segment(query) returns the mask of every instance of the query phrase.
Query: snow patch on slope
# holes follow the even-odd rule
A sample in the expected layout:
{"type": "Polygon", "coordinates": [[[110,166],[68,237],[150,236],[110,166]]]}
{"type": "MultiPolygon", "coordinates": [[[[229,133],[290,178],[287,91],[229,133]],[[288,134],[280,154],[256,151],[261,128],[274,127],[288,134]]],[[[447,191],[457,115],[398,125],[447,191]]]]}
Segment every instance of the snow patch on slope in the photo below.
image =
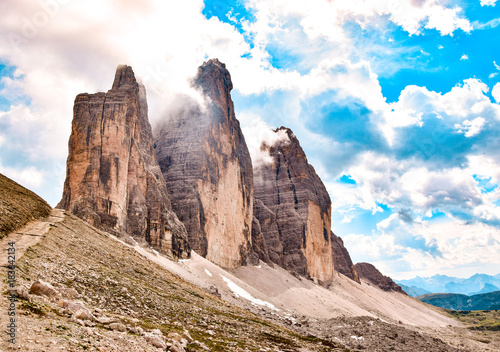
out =
{"type": "Polygon", "coordinates": [[[268,302],[255,298],[249,293],[229,279],[224,276],[220,274],[219,274],[226,283],[230,290],[238,297],[244,298],[250,301],[252,304],[257,305],[264,306],[270,309],[277,311],[280,311],[274,305],[268,302]]]}

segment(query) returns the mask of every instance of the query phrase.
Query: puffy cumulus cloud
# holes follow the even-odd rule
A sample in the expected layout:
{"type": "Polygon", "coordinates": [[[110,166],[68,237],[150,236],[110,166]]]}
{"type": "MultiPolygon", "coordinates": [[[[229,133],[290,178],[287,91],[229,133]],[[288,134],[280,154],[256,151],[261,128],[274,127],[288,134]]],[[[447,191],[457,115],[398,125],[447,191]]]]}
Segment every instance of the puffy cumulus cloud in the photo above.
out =
{"type": "MultiPolygon", "coordinates": [[[[332,199],[332,212],[347,220],[368,212],[374,215],[378,213],[385,214],[387,208],[391,214],[389,218],[379,223],[378,229],[388,235],[408,234],[423,223],[422,219],[434,220],[434,214],[442,214],[443,219],[471,224],[484,224],[498,227],[500,223],[500,207],[496,204],[500,198],[498,183],[500,175],[500,161],[493,157],[482,155],[472,155],[467,157],[467,167],[463,168],[456,167],[437,170],[430,169],[421,161],[414,159],[395,159],[379,153],[367,152],[360,155],[352,166],[344,170],[355,182],[351,184],[335,182],[325,182],[332,199]]],[[[433,247],[422,247],[421,250],[431,251],[433,247]]],[[[412,236],[412,241],[423,244],[421,237],[417,242],[412,236]]],[[[404,242],[394,242],[404,247],[404,242]]]]}
{"type": "Polygon", "coordinates": [[[262,43],[266,43],[268,37],[266,33],[274,33],[284,22],[283,18],[298,18],[305,33],[312,39],[324,37],[333,42],[344,42],[346,38],[343,26],[347,20],[355,20],[364,25],[368,22],[377,20],[378,16],[388,16],[392,22],[400,26],[411,35],[420,34],[423,28],[438,30],[443,35],[452,35],[454,31],[460,29],[469,33],[472,29],[471,23],[463,16],[463,10],[457,6],[451,8],[445,7],[433,0],[411,1],[413,0],[397,1],[380,0],[367,2],[362,0],[344,0],[332,2],[321,0],[315,0],[305,3],[298,0],[291,1],[277,0],[272,1],[250,0],[247,4],[255,13],[257,20],[255,27],[255,33],[261,33],[262,43]]]}
{"type": "Polygon", "coordinates": [[[3,146],[4,150],[16,151],[21,152],[27,156],[29,160],[60,160],[67,155],[67,140],[63,140],[54,138],[64,133],[66,125],[62,124],[55,112],[36,110],[22,104],[11,106],[9,111],[0,112],[0,135],[4,141],[3,146]]]}
{"type": "Polygon", "coordinates": [[[382,259],[397,259],[404,248],[395,244],[393,236],[387,235],[374,235],[354,234],[350,234],[342,237],[345,246],[351,255],[353,262],[367,261],[372,262],[376,262],[382,259]]]}
{"type": "Polygon", "coordinates": [[[424,87],[408,86],[402,91],[398,101],[389,105],[392,109],[391,113],[384,115],[385,119],[382,128],[390,138],[391,149],[398,158],[416,158],[433,163],[435,168],[458,167],[466,167],[467,157],[472,154],[474,150],[484,150],[485,154],[496,140],[493,136],[500,127],[500,106],[492,102],[487,94],[489,90],[485,84],[476,79],[465,79],[462,84],[456,86],[444,94],[431,91],[424,87]]]}
{"type": "Polygon", "coordinates": [[[409,195],[413,205],[425,213],[430,210],[439,209],[450,212],[454,216],[470,218],[471,211],[477,206],[483,203],[480,191],[472,176],[467,174],[463,170],[458,168],[448,169],[444,171],[433,171],[423,168],[417,168],[406,171],[401,177],[400,182],[401,188],[405,194],[409,195]]]}

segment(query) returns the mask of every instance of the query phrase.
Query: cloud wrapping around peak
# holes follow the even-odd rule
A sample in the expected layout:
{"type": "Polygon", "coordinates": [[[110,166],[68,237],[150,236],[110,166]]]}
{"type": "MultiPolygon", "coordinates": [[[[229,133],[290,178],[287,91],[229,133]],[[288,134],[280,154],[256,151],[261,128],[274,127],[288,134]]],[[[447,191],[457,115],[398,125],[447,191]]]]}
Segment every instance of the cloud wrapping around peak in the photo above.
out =
{"type": "Polygon", "coordinates": [[[287,132],[284,130],[279,130],[275,132],[272,128],[259,117],[244,114],[239,116],[239,120],[245,125],[242,129],[245,136],[245,140],[251,156],[254,170],[259,168],[267,164],[271,164],[274,161],[269,152],[269,148],[279,143],[286,143],[290,141],[287,132]]]}

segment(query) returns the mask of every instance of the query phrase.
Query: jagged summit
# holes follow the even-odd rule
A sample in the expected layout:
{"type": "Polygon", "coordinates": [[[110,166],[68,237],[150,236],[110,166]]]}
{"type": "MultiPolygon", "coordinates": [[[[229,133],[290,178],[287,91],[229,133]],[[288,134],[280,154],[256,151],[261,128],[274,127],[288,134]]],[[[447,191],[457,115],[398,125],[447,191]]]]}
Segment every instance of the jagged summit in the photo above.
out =
{"type": "Polygon", "coordinates": [[[210,87],[215,88],[219,82],[224,85],[224,89],[221,93],[225,93],[225,98],[229,97],[229,93],[233,88],[233,86],[230,74],[227,69],[225,64],[220,62],[216,57],[207,61],[202,64],[198,69],[197,74],[194,80],[195,84],[203,88],[210,97],[217,96],[214,94],[210,94],[210,87]]]}
{"type": "Polygon", "coordinates": [[[151,127],[148,120],[148,113],[145,88],[137,83],[133,70],[130,66],[120,65],[117,69],[112,89],[106,93],[80,94],[75,98],[74,111],[67,163],[67,172],[62,200],[57,207],[66,209],[95,226],[117,235],[130,234],[138,241],[143,241],[166,254],[175,258],[185,258],[190,255],[190,251],[185,228],[172,211],[165,184],[154,153],[151,127]]]}
{"type": "Polygon", "coordinates": [[[120,88],[132,86],[133,87],[140,87],[137,81],[133,70],[131,66],[123,65],[118,65],[115,75],[114,81],[112,87],[112,91],[120,88]]]}

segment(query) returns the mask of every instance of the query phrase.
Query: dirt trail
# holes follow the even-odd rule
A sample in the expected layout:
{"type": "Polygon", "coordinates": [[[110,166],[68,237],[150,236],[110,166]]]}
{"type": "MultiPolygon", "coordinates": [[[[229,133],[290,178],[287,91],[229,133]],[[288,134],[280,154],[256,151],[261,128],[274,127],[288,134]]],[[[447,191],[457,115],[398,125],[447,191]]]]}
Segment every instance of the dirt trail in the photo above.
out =
{"type": "Polygon", "coordinates": [[[4,267],[8,266],[8,256],[6,252],[10,242],[14,242],[15,254],[16,262],[20,259],[28,248],[38,243],[43,238],[49,230],[51,226],[63,220],[65,216],[64,214],[64,210],[58,209],[52,209],[51,213],[47,218],[31,222],[22,228],[12,233],[0,240],[0,246],[3,250],[3,254],[0,258],[0,266],[4,267]]]}

